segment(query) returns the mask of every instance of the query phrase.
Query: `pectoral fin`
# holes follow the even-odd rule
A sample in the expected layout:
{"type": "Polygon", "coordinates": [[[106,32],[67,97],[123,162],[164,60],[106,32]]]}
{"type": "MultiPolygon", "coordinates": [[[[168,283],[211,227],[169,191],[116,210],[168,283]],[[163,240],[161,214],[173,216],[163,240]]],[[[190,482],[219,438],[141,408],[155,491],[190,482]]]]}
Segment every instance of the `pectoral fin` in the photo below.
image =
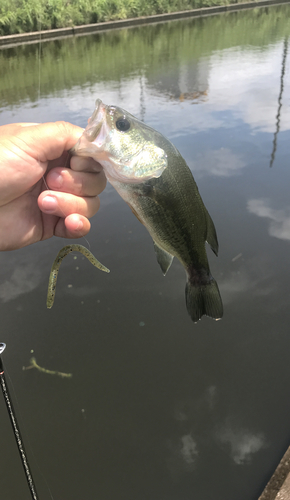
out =
{"type": "Polygon", "coordinates": [[[140,218],[138,214],[134,208],[128,203],[129,206],[132,212],[141,224],[144,224],[142,220],[140,218]]]}
{"type": "Polygon", "coordinates": [[[164,275],[166,275],[167,272],[171,264],[174,256],[164,250],[154,241],[154,248],[156,253],[157,259],[158,262],[164,275]]]}

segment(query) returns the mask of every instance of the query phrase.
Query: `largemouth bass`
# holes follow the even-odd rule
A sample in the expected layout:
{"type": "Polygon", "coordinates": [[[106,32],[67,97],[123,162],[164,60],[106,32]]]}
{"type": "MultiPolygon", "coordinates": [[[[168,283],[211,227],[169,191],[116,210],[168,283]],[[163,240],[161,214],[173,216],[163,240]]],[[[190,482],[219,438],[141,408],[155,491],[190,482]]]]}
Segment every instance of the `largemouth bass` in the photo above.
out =
{"type": "Polygon", "coordinates": [[[106,176],[109,181],[127,203],[140,222],[144,224],[152,237],[158,262],[165,276],[175,255],[179,260],[187,272],[187,280],[185,292],[187,310],[193,321],[197,322],[204,314],[219,320],[224,313],[218,286],[210,272],[205,246],[206,240],[214,253],[218,255],[218,243],[214,224],[202,200],[191,172],[178,150],[160,133],[148,126],[126,111],[116,106],[107,106],[98,98],[95,110],[81,138],[71,151],[74,155],[92,157],[103,166],[106,176]]]}

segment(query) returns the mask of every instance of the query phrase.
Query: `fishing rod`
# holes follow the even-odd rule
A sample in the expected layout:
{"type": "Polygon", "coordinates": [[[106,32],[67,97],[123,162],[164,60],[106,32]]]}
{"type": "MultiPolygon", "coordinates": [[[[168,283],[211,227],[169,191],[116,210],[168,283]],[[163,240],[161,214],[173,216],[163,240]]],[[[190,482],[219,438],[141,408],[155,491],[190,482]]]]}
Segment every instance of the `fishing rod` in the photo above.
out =
{"type": "Polygon", "coordinates": [[[0,379],[1,387],[4,398],[16,441],[21,460],[24,470],[31,495],[33,500],[39,500],[34,483],[30,469],[27,457],[21,435],[13,407],[8,388],[5,377],[3,364],[2,362],[1,355],[6,347],[6,343],[0,343],[0,379]]]}

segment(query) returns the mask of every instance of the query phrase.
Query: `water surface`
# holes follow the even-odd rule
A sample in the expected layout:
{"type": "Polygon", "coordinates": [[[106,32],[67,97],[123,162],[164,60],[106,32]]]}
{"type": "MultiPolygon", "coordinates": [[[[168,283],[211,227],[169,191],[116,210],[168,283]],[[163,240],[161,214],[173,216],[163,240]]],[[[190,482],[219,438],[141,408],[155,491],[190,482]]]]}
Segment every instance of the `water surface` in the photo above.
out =
{"type": "MultiPolygon", "coordinates": [[[[93,110],[95,98],[121,106],[165,134],[177,146],[191,168],[204,201],[216,225],[220,246],[219,258],[208,252],[212,272],[220,286],[225,312],[222,322],[204,318],[195,326],[187,315],[184,298],[185,274],[176,259],[165,279],[156,261],[151,238],[110,185],[101,196],[101,207],[88,238],[91,250],[111,271],[110,275],[98,272],[80,255],[67,257],[61,267],[54,309],[46,310],[46,292],[49,270],[56,253],[67,242],[56,238],[21,250],[1,254],[0,289],[1,339],[8,346],[3,357],[14,387],[16,412],[22,412],[20,423],[31,446],[28,450],[41,499],[51,499],[47,484],[54,499],[151,500],[256,500],[289,443],[290,383],[289,349],[290,186],[289,157],[290,128],[288,39],[290,28],[290,7],[286,5],[204,18],[184,20],[38,44],[0,50],[0,124],[22,121],[37,122],[65,119],[84,127],[93,110]],[[42,367],[73,373],[72,379],[62,379],[22,368],[30,364],[31,350],[42,367]]],[[[30,499],[3,403],[0,399],[2,490],[4,500],[30,499]]]]}

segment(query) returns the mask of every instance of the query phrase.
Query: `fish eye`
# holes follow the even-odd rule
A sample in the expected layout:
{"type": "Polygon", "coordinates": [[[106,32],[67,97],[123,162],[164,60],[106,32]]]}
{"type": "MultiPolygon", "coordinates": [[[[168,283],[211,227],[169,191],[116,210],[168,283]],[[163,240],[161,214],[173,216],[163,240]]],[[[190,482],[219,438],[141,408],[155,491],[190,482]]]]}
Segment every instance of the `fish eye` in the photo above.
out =
{"type": "Polygon", "coordinates": [[[121,117],[123,118],[119,118],[116,122],[116,125],[117,129],[123,132],[125,132],[129,130],[131,125],[129,121],[125,117],[121,117]]]}

